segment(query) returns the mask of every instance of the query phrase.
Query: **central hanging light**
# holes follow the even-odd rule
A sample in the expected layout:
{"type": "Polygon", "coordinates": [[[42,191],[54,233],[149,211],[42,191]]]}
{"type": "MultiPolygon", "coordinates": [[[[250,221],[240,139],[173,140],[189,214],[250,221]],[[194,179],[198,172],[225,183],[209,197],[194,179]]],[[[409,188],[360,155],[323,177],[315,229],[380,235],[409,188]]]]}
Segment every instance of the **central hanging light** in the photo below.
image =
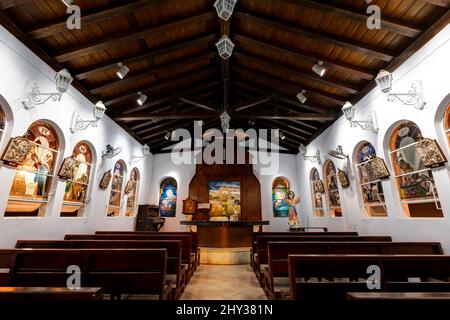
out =
{"type": "Polygon", "coordinates": [[[226,109],[221,115],[220,117],[222,129],[224,134],[229,130],[230,126],[230,122],[231,118],[227,112],[226,109]]]}
{"type": "Polygon", "coordinates": [[[226,21],[230,18],[233,12],[235,5],[237,2],[237,0],[216,0],[214,4],[214,6],[216,9],[218,16],[222,19],[226,21]]]}
{"type": "Polygon", "coordinates": [[[218,50],[219,55],[225,60],[231,57],[233,50],[235,45],[227,35],[223,35],[220,40],[216,43],[216,46],[218,50]]]}

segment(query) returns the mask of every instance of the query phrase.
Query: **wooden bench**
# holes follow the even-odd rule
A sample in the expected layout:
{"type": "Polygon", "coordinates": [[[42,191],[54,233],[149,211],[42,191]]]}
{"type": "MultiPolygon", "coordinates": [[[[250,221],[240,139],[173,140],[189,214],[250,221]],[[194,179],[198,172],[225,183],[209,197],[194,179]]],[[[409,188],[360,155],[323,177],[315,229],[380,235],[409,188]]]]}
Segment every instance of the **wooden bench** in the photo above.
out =
{"type": "Polygon", "coordinates": [[[181,240],[18,240],[15,248],[64,249],[98,249],[121,248],[159,249],[159,248],[167,250],[167,277],[174,284],[173,291],[173,296],[175,300],[179,299],[187,284],[187,267],[183,266],[181,262],[181,240]]]}
{"type": "Polygon", "coordinates": [[[292,294],[292,298],[296,300],[313,300],[346,301],[348,292],[373,292],[382,291],[389,292],[393,291],[402,292],[443,292],[450,291],[450,256],[438,255],[288,255],[290,290],[292,294]],[[380,270],[380,290],[369,290],[367,280],[370,275],[367,271],[369,266],[378,266],[380,270]],[[316,279],[328,279],[321,282],[316,279]]]}
{"type": "Polygon", "coordinates": [[[53,287],[0,287],[0,301],[3,302],[32,301],[80,301],[103,300],[103,292],[102,288],[91,288],[69,289],[66,287],[57,288],[53,287]]]}
{"type": "Polygon", "coordinates": [[[302,242],[307,241],[312,241],[331,242],[335,241],[344,242],[342,241],[351,242],[371,241],[374,242],[391,242],[392,238],[388,236],[310,236],[301,234],[303,235],[293,235],[271,236],[256,237],[256,245],[255,268],[254,270],[262,285],[262,270],[261,266],[267,265],[268,261],[268,255],[267,246],[268,242],[283,241],[298,241],[302,242]]]}
{"type": "Polygon", "coordinates": [[[180,240],[182,245],[182,251],[181,255],[182,263],[188,266],[188,275],[187,280],[190,280],[195,270],[194,266],[195,262],[191,254],[192,250],[192,236],[188,234],[165,234],[157,232],[159,233],[139,234],[96,234],[98,235],[90,234],[69,234],[65,236],[64,240],[180,240]]]}
{"type": "Polygon", "coordinates": [[[267,296],[272,299],[280,299],[289,295],[288,255],[291,254],[435,254],[442,255],[443,251],[440,243],[430,242],[422,242],[418,243],[408,242],[268,242],[268,266],[264,268],[263,288],[267,296]]]}
{"type": "Polygon", "coordinates": [[[66,269],[70,266],[78,266],[81,271],[81,287],[102,287],[105,294],[110,294],[112,298],[120,299],[122,295],[144,295],[148,298],[155,297],[161,300],[166,300],[170,298],[172,285],[166,277],[167,253],[166,249],[9,249],[0,251],[0,268],[4,273],[7,268],[7,276],[2,278],[6,283],[0,283],[3,286],[32,287],[67,287],[68,274],[66,269]]]}
{"type": "Polygon", "coordinates": [[[157,234],[180,235],[190,235],[192,239],[191,246],[192,244],[192,254],[194,254],[195,259],[196,263],[194,266],[195,268],[200,265],[200,251],[198,239],[198,234],[195,232],[186,232],[178,231],[180,232],[175,231],[171,232],[143,231],[96,231],[95,234],[135,234],[139,235],[144,234],[153,234],[157,233],[157,234]]]}
{"type": "Polygon", "coordinates": [[[252,236],[252,247],[250,250],[250,261],[251,265],[254,270],[256,269],[256,259],[255,259],[257,252],[257,238],[261,237],[274,236],[289,236],[296,235],[319,236],[358,236],[358,232],[327,232],[329,231],[321,232],[312,232],[295,231],[291,232],[254,232],[252,236]]]}

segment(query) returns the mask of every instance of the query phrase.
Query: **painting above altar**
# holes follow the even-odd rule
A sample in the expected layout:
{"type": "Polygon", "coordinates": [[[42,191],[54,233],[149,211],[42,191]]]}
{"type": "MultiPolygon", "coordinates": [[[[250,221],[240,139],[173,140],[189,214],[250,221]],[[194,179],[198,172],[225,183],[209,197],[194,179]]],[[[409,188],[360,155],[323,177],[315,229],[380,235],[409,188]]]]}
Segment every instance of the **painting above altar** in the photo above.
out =
{"type": "Polygon", "coordinates": [[[241,195],[240,182],[212,181],[208,182],[209,198],[209,202],[211,206],[210,218],[219,217],[228,217],[232,220],[239,220],[241,212],[241,195]]]}

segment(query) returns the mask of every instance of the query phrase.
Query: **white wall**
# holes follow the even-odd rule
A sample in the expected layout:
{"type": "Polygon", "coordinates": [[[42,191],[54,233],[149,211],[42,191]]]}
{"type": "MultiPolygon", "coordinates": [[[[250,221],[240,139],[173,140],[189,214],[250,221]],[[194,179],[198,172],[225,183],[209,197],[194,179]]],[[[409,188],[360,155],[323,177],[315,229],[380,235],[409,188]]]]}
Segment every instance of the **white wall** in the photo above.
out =
{"type": "MultiPolygon", "coordinates": [[[[393,172],[387,147],[390,134],[394,126],[403,120],[409,120],[418,124],[424,136],[428,138],[438,138],[449,160],[449,151],[442,127],[442,120],[444,109],[449,103],[441,103],[450,92],[450,83],[447,75],[450,70],[450,26],[447,27],[394,72],[394,92],[407,92],[412,80],[422,80],[427,105],[423,111],[397,103],[389,103],[379,89],[375,89],[356,105],[356,120],[365,120],[371,111],[376,112],[380,129],[378,134],[351,127],[343,116],[308,146],[309,154],[319,148],[322,156],[322,164],[331,157],[326,153],[341,144],[345,152],[352,157],[355,148],[364,139],[373,144],[379,156],[385,158],[391,173],[393,172]]],[[[344,218],[329,218],[312,217],[312,204],[310,184],[307,179],[313,166],[317,167],[323,178],[323,168],[305,160],[299,154],[298,159],[298,174],[301,180],[300,191],[305,201],[300,205],[304,220],[310,225],[327,226],[332,230],[356,230],[365,235],[392,235],[394,240],[433,241],[440,241],[447,252],[450,252],[450,202],[449,191],[450,185],[449,166],[433,171],[445,217],[441,219],[406,218],[401,210],[398,194],[392,179],[382,182],[389,214],[388,218],[367,218],[363,214],[354,176],[350,178],[352,187],[340,193],[344,218]]],[[[336,166],[342,169],[345,163],[341,160],[333,159],[336,166]]],[[[356,175],[356,169],[352,158],[351,164],[352,174],[356,175]]]]}
{"type": "MultiPolygon", "coordinates": [[[[105,116],[100,122],[98,128],[91,128],[72,135],[69,130],[72,113],[77,109],[85,119],[93,117],[92,112],[93,104],[72,87],[63,96],[61,102],[49,102],[28,111],[24,109],[21,103],[27,83],[32,80],[36,80],[42,92],[54,92],[53,79],[55,72],[3,28],[0,26],[0,58],[2,71],[0,75],[0,102],[7,115],[7,125],[5,134],[0,142],[2,152],[9,138],[24,134],[30,124],[37,120],[46,120],[53,124],[57,132],[60,143],[60,152],[58,156],[56,168],[60,166],[63,159],[71,154],[74,147],[80,140],[85,140],[92,146],[95,161],[92,169],[90,194],[92,201],[87,205],[86,216],[81,218],[61,218],[59,215],[63,199],[65,183],[58,179],[54,179],[51,191],[54,192],[54,196],[50,196],[48,208],[44,217],[5,218],[3,216],[15,171],[14,169],[0,164],[0,247],[13,246],[17,239],[61,239],[65,233],[88,233],[100,228],[111,229],[133,229],[135,218],[120,217],[116,218],[106,218],[106,205],[109,199],[109,189],[105,191],[98,189],[99,180],[105,171],[112,168],[117,160],[122,159],[127,163],[127,180],[132,167],[128,163],[131,153],[142,154],[142,146],[110,119],[105,116]],[[123,148],[122,153],[114,158],[101,163],[101,153],[107,144],[123,148]]],[[[146,202],[142,199],[149,193],[151,177],[152,156],[134,165],[140,170],[141,182],[139,201],[146,202]]]]}

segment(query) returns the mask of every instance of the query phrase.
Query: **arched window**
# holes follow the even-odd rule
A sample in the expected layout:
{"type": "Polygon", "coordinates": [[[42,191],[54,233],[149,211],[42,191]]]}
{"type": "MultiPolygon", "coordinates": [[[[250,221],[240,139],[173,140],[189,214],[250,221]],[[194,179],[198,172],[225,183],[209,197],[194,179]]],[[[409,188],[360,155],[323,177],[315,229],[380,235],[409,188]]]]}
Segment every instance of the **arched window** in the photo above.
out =
{"type": "Polygon", "coordinates": [[[387,212],[385,204],[385,199],[380,177],[378,171],[384,168],[378,168],[382,159],[376,158],[376,152],[374,146],[367,142],[360,145],[356,153],[356,162],[360,188],[363,202],[363,207],[366,215],[370,217],[387,217],[387,212]]]}
{"type": "Polygon", "coordinates": [[[335,166],[332,161],[328,160],[325,165],[326,192],[327,192],[329,208],[330,208],[330,217],[342,217],[341,201],[338,187],[337,178],[337,174],[335,166]]]}
{"type": "Polygon", "coordinates": [[[395,174],[395,178],[400,197],[403,210],[407,217],[444,217],[439,203],[438,196],[431,170],[425,167],[420,154],[417,150],[416,146],[423,137],[420,129],[414,122],[407,122],[397,127],[394,131],[390,141],[390,152],[395,174]]]}
{"type": "Polygon", "coordinates": [[[45,214],[51,182],[54,175],[55,164],[58,154],[58,149],[59,145],[57,136],[55,131],[47,122],[37,121],[30,126],[25,134],[26,144],[20,145],[30,147],[22,164],[17,165],[17,169],[10,192],[10,194],[5,213],[6,217],[23,216],[42,216],[45,214]]]}
{"type": "Polygon", "coordinates": [[[112,217],[116,217],[120,215],[121,203],[122,199],[123,185],[125,170],[125,164],[123,160],[118,160],[114,167],[112,179],[110,198],[109,204],[107,212],[107,216],[112,217]]]}
{"type": "MultiPolygon", "coordinates": [[[[446,109],[445,115],[444,118],[444,128],[446,135],[448,143],[450,144],[450,104],[449,104],[446,109]]],[[[1,120],[0,122],[0,127],[1,125],[1,120]]]]}
{"type": "Polygon", "coordinates": [[[319,171],[315,168],[314,167],[311,171],[310,175],[310,179],[312,194],[313,212],[314,216],[319,217],[323,217],[325,216],[324,205],[324,185],[321,179],[320,178],[319,171]]]}
{"type": "Polygon", "coordinates": [[[160,187],[160,192],[159,209],[161,217],[175,217],[176,215],[177,188],[177,183],[175,179],[171,178],[166,178],[161,182],[160,187]]]}
{"type": "Polygon", "coordinates": [[[289,217],[289,207],[286,201],[286,197],[290,189],[290,185],[288,181],[285,177],[278,177],[273,180],[272,187],[272,195],[273,209],[274,217],[289,217]]]}
{"type": "Polygon", "coordinates": [[[89,145],[84,142],[79,142],[74,149],[72,155],[76,162],[73,178],[66,181],[63,206],[61,212],[61,217],[79,217],[84,215],[85,205],[89,184],[92,161],[92,154],[89,145]]]}
{"type": "Polygon", "coordinates": [[[0,142],[3,135],[5,128],[6,123],[6,119],[5,114],[0,104],[0,142]]]}
{"type": "Polygon", "coordinates": [[[126,216],[130,217],[135,215],[137,211],[137,204],[138,206],[137,200],[139,187],[139,183],[140,177],[139,170],[135,167],[131,172],[130,176],[130,180],[128,181],[125,190],[126,195],[127,193],[127,197],[126,216]]]}

